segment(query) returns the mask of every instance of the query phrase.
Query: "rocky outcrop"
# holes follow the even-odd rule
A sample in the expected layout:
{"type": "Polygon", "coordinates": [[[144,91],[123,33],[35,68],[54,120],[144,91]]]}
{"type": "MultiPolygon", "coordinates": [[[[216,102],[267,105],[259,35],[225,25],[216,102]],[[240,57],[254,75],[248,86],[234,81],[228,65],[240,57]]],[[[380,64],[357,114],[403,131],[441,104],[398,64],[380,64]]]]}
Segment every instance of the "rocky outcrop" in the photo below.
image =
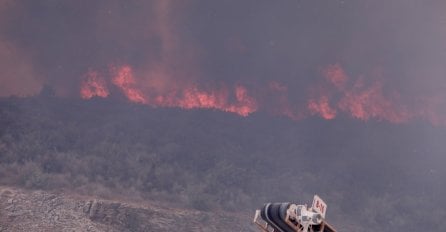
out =
{"type": "Polygon", "coordinates": [[[0,232],[7,231],[130,231],[205,231],[211,232],[226,231],[255,231],[251,224],[248,216],[223,212],[204,212],[193,210],[173,208],[165,206],[150,204],[139,204],[98,199],[88,199],[88,197],[76,197],[66,194],[58,194],[41,191],[30,191],[0,186],[0,232]]]}

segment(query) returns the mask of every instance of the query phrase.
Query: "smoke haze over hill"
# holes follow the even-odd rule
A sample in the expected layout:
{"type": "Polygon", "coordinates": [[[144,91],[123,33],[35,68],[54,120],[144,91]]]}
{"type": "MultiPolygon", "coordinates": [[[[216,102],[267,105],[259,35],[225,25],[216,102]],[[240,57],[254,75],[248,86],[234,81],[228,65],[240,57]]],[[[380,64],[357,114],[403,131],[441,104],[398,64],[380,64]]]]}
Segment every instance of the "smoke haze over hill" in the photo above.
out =
{"type": "Polygon", "coordinates": [[[445,197],[446,78],[446,2],[442,0],[333,0],[329,1],[205,0],[107,0],[27,1],[0,0],[0,184],[37,189],[67,189],[82,193],[108,195],[112,192],[122,196],[171,202],[200,210],[252,211],[266,201],[305,201],[316,193],[328,201],[328,218],[343,229],[352,224],[363,231],[419,231],[419,225],[430,231],[442,231],[445,226],[445,197]]]}

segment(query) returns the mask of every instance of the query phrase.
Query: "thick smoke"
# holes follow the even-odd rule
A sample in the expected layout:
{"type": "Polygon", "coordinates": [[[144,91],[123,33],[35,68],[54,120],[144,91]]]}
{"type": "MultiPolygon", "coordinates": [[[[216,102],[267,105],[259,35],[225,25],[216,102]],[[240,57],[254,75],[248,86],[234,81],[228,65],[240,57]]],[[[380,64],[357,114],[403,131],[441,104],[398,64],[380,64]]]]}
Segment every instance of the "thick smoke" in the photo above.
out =
{"type": "Polygon", "coordinates": [[[4,1],[0,2],[1,19],[0,38],[1,96],[36,94],[44,85],[51,86],[61,96],[90,98],[122,94],[130,100],[151,105],[190,108],[213,108],[246,115],[259,110],[287,116],[296,119],[312,115],[330,119],[343,114],[364,120],[373,119],[402,122],[414,119],[428,120],[436,124],[445,124],[446,112],[439,110],[445,108],[446,38],[446,17],[443,12],[446,7],[444,1],[393,0],[389,1],[294,1],[282,2],[260,1],[209,1],[205,0],[173,1],[166,0],[136,1],[4,1]],[[338,66],[349,79],[342,88],[328,81],[325,74],[332,66],[338,66]],[[130,70],[123,80],[118,78],[123,69],[130,70]],[[353,102],[358,96],[362,102],[353,102]]]}
{"type": "Polygon", "coordinates": [[[14,40],[9,40],[5,35],[8,27],[11,27],[9,19],[12,13],[10,10],[16,7],[14,1],[2,0],[0,2],[0,84],[0,96],[16,95],[23,96],[35,94],[40,90],[42,83],[38,76],[34,71],[33,63],[29,53],[16,44],[14,40]]]}

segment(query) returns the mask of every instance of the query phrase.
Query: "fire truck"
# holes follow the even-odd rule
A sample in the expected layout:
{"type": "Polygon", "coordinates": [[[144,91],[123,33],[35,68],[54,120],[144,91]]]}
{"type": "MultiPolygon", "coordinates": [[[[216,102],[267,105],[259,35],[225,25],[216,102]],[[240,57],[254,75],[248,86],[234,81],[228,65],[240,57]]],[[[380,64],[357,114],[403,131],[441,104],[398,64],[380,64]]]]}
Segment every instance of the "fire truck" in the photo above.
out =
{"type": "Polygon", "coordinates": [[[256,210],[253,222],[255,223],[262,232],[337,232],[331,225],[326,222],[325,217],[327,205],[318,195],[315,195],[311,207],[307,207],[307,205],[302,205],[291,203],[266,203],[260,210],[256,210]]]}

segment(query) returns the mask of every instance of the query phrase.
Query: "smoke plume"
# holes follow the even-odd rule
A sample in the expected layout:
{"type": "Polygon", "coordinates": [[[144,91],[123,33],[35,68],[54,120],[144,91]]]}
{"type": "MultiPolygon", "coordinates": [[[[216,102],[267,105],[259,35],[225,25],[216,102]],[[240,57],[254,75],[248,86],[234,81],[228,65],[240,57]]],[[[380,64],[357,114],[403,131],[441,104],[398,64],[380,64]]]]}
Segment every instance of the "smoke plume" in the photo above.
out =
{"type": "Polygon", "coordinates": [[[10,1],[2,0],[0,4],[0,68],[1,96],[28,96],[38,93],[43,85],[51,86],[59,96],[88,98],[122,96],[135,103],[158,107],[202,108],[220,110],[246,116],[259,111],[296,119],[314,116],[329,120],[338,117],[347,117],[360,120],[382,120],[394,123],[406,123],[416,120],[427,121],[435,125],[446,125],[446,80],[446,21],[444,1],[427,0],[422,2],[411,0],[371,1],[292,1],[285,3],[265,1],[210,1],[200,0],[176,1],[164,0],[142,1],[138,0],[126,1],[10,1]]]}

